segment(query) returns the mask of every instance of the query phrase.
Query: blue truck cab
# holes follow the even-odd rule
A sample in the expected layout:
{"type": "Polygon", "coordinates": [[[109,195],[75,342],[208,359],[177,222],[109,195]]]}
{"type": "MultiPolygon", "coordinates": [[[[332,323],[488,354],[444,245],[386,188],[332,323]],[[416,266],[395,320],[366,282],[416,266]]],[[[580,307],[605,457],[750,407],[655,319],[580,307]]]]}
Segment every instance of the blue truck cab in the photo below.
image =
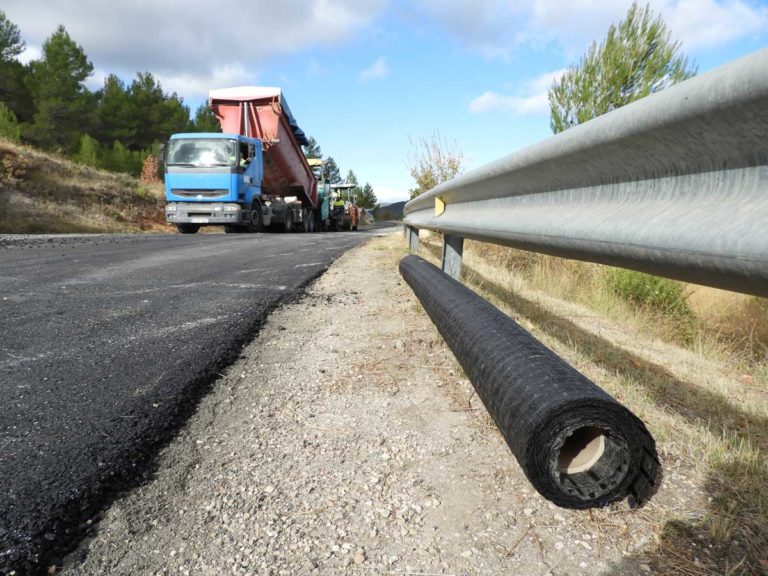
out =
{"type": "Polygon", "coordinates": [[[224,225],[226,231],[260,231],[263,226],[261,188],[264,167],[261,140],[228,133],[182,133],[173,135],[166,146],[164,155],[166,200],[166,222],[174,224],[181,233],[195,233],[203,225],[224,225]]]}

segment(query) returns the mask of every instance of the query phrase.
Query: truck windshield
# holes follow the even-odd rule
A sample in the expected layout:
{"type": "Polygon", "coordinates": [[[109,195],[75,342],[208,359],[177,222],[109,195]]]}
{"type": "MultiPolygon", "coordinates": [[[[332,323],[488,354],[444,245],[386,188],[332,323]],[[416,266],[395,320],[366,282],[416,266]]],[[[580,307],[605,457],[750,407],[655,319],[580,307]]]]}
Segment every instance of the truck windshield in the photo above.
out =
{"type": "Polygon", "coordinates": [[[238,148],[236,140],[216,139],[176,139],[169,142],[167,165],[200,166],[231,166],[237,163],[237,152],[238,148]]]}

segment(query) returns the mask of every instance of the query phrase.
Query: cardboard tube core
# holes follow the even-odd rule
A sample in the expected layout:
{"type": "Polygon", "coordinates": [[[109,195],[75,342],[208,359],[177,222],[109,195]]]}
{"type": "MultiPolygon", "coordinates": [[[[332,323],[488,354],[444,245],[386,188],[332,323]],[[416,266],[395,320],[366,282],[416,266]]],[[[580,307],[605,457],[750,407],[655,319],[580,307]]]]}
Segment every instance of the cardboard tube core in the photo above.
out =
{"type": "Polygon", "coordinates": [[[560,450],[558,457],[558,468],[561,473],[574,474],[587,471],[598,462],[605,450],[606,435],[603,429],[596,427],[584,427],[576,430],[568,437],[560,450]]]}

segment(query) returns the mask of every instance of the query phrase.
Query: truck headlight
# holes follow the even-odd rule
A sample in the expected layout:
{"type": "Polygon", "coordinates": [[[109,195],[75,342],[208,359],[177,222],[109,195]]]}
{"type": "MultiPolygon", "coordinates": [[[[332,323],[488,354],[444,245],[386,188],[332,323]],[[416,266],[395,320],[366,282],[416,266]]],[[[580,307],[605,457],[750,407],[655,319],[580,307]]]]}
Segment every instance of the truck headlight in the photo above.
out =
{"type": "Polygon", "coordinates": [[[235,204],[225,204],[222,209],[226,212],[231,212],[238,211],[240,210],[240,206],[235,204]]]}
{"type": "Polygon", "coordinates": [[[176,211],[177,209],[177,208],[176,204],[174,204],[170,203],[166,205],[166,210],[167,212],[176,211]]]}

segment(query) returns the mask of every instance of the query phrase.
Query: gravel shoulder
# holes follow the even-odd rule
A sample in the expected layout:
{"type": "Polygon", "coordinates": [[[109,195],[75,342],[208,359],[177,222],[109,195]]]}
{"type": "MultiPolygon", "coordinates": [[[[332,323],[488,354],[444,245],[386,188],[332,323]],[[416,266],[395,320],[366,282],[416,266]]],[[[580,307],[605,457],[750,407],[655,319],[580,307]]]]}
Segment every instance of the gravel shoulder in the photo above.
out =
{"type": "Polygon", "coordinates": [[[160,455],[154,479],[115,502],[95,524],[92,537],[64,563],[66,574],[517,574],[526,575],[607,573],[621,567],[622,573],[641,573],[651,568],[626,556],[644,547],[649,540],[640,516],[621,504],[600,511],[600,515],[557,509],[534,492],[438,334],[396,271],[397,260],[405,252],[401,236],[394,234],[373,240],[343,255],[307,292],[303,299],[273,312],[260,334],[216,384],[178,436],[160,455]]]}

